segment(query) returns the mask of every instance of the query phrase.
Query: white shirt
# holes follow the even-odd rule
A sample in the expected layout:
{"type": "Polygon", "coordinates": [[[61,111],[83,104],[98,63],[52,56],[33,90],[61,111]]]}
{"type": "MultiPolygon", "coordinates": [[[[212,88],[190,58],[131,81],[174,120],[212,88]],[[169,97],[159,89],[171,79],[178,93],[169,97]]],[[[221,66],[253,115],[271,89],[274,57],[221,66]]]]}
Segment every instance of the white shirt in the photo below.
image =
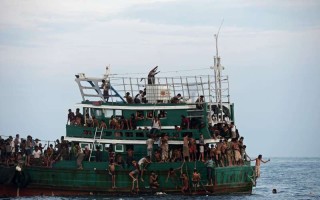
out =
{"type": "Polygon", "coordinates": [[[152,128],[160,129],[160,121],[159,120],[155,121],[157,120],[153,120],[153,123],[152,128]]]}
{"type": "Polygon", "coordinates": [[[148,138],[146,142],[147,146],[147,149],[152,149],[153,148],[154,140],[152,138],[148,138]]]}
{"type": "Polygon", "coordinates": [[[41,154],[42,154],[40,150],[38,148],[37,152],[36,149],[33,153],[34,158],[40,158],[41,154]]]}

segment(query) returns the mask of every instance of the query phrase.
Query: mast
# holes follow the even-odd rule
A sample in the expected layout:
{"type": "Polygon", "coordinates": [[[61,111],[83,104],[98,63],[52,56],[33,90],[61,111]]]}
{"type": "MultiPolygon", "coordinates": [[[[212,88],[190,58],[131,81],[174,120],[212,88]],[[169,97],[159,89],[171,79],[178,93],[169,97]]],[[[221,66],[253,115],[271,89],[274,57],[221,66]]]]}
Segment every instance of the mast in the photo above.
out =
{"type": "Polygon", "coordinates": [[[218,106],[219,110],[217,118],[218,118],[218,122],[223,121],[223,114],[222,95],[222,84],[221,80],[223,67],[221,65],[221,59],[218,52],[218,38],[221,27],[223,23],[223,21],[222,21],[217,34],[214,34],[216,45],[216,54],[214,57],[214,65],[213,70],[214,68],[215,82],[215,88],[216,104],[220,106],[218,106]],[[221,118],[220,119],[219,114],[221,114],[221,118]]]}

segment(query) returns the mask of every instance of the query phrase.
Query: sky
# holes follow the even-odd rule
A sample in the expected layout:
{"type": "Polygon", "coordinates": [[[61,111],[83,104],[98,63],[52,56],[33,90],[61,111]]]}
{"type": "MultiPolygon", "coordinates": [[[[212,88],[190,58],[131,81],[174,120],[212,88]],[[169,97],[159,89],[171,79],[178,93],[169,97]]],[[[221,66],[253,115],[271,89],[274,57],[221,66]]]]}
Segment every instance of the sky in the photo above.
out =
{"type": "Polygon", "coordinates": [[[248,153],[252,158],[261,153],[266,157],[320,157],[320,133],[318,127],[320,120],[320,65],[320,2],[316,0],[270,0],[266,1],[228,0],[224,1],[208,0],[122,0],[115,1],[90,0],[30,0],[26,1],[8,0],[0,0],[0,135],[5,136],[19,134],[23,137],[29,135],[44,140],[54,140],[65,134],[65,126],[67,119],[67,110],[82,100],[74,75],[81,72],[91,76],[102,76],[106,65],[110,65],[112,73],[122,74],[139,73],[144,74],[157,65],[162,72],[208,68],[213,65],[213,57],[215,53],[215,43],[214,36],[223,20],[219,36],[219,52],[225,69],[222,73],[229,76],[231,100],[235,103],[235,117],[237,127],[244,138],[248,153]]]}

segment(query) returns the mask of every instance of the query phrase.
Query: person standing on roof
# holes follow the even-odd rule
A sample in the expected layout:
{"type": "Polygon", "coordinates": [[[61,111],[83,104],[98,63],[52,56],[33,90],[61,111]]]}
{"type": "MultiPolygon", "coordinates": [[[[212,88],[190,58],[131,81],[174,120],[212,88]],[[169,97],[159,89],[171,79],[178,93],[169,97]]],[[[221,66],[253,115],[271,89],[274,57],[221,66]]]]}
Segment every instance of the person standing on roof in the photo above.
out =
{"type": "Polygon", "coordinates": [[[107,102],[108,102],[109,96],[109,87],[110,89],[109,83],[104,80],[102,80],[102,84],[100,88],[103,89],[103,96],[106,101],[107,102]]]}
{"type": "Polygon", "coordinates": [[[159,73],[160,71],[157,72],[157,70],[158,66],[155,67],[149,72],[148,77],[148,84],[152,84],[151,85],[155,84],[155,75],[159,73]]]}

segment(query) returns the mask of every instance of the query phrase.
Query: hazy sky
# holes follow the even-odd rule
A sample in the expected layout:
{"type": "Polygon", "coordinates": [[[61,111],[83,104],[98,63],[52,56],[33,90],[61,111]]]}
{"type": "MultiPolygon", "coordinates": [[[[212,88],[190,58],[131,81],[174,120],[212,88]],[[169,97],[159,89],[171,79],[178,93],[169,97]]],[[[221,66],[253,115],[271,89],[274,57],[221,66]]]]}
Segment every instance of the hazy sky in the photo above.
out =
{"type": "Polygon", "coordinates": [[[152,67],[158,65],[161,72],[179,70],[208,68],[213,65],[213,56],[215,52],[214,33],[216,33],[223,18],[224,22],[219,37],[219,51],[225,69],[223,73],[229,75],[230,80],[231,98],[235,105],[236,124],[248,147],[249,155],[255,156],[260,153],[266,156],[320,156],[320,133],[318,129],[320,118],[320,1],[304,0],[282,0],[254,1],[240,0],[233,1],[197,0],[126,0],[120,1],[66,0],[30,0],[26,1],[0,0],[0,135],[13,136],[18,132],[23,138],[30,134],[37,138],[54,140],[65,134],[68,108],[75,109],[74,104],[81,101],[80,93],[73,75],[82,72],[90,76],[102,76],[106,65],[110,65],[113,73],[145,73],[152,67]]]}

